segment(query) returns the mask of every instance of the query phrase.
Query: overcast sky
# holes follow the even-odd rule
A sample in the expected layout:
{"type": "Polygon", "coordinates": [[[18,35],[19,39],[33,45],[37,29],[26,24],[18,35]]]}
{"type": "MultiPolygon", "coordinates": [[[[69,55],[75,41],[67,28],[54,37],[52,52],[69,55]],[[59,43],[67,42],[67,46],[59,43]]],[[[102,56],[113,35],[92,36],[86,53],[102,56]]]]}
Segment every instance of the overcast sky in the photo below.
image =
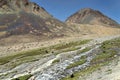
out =
{"type": "Polygon", "coordinates": [[[47,11],[48,12],[56,18],[62,21],[65,21],[67,17],[71,16],[70,15],[83,8],[90,8],[101,11],[102,13],[106,15],[120,23],[120,0],[31,0],[32,2],[36,2],[38,4],[42,7],[44,7],[47,11]]]}

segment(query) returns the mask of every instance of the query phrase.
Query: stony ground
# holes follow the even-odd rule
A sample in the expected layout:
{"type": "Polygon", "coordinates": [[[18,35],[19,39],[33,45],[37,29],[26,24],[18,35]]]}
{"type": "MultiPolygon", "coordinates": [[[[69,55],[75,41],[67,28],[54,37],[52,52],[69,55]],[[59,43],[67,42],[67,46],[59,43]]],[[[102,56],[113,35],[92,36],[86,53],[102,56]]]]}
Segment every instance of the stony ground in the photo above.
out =
{"type": "MultiPolygon", "coordinates": [[[[26,75],[30,75],[31,73],[32,77],[28,79],[30,80],[34,80],[32,79],[39,80],[60,80],[62,78],[72,74],[73,73],[80,70],[85,68],[89,66],[91,61],[94,57],[96,50],[100,47],[102,42],[108,40],[113,39],[120,36],[107,36],[109,37],[105,37],[94,39],[88,43],[83,45],[80,45],[78,49],[77,50],[64,52],[58,54],[54,54],[50,53],[49,55],[47,54],[46,53],[46,57],[38,58],[38,60],[21,64],[17,66],[12,68],[12,66],[10,69],[10,64],[17,63],[16,60],[16,59],[7,63],[3,65],[0,65],[0,80],[11,80],[11,79],[26,75]],[[85,62],[81,63],[80,65],[76,67],[76,66],[72,68],[68,68],[68,66],[82,59],[83,56],[87,56],[85,58],[85,62]],[[78,52],[83,50],[87,48],[88,47],[90,47],[90,49],[84,52],[81,52],[79,55],[78,52]]],[[[103,77],[98,76],[99,71],[97,71],[88,76],[85,80],[88,80],[90,76],[91,78],[91,80],[94,78],[96,80],[97,80],[96,78],[102,78],[102,80],[107,80],[109,79],[105,79],[110,76],[112,80],[117,80],[118,77],[118,80],[119,80],[119,76],[118,76],[115,75],[119,74],[119,71],[117,71],[120,66],[118,65],[111,71],[114,72],[110,74],[103,77]],[[112,79],[112,75],[113,76],[113,78],[115,78],[114,76],[116,76],[116,78],[117,79],[112,79]],[[97,75],[95,77],[92,75],[97,75]]],[[[104,70],[106,70],[107,70],[106,65],[105,67],[106,69],[102,70],[101,68],[102,75],[104,75],[104,70]]],[[[109,73],[114,66],[111,66],[110,70],[108,70],[108,73],[109,73]]],[[[37,55],[36,57],[38,57],[37,55]]]]}
{"type": "Polygon", "coordinates": [[[78,80],[94,80],[92,79],[97,80],[120,80],[120,69],[119,71],[120,67],[120,57],[118,58],[117,58],[107,65],[102,67],[98,70],[86,76],[78,78],[80,79],[78,80]]]}

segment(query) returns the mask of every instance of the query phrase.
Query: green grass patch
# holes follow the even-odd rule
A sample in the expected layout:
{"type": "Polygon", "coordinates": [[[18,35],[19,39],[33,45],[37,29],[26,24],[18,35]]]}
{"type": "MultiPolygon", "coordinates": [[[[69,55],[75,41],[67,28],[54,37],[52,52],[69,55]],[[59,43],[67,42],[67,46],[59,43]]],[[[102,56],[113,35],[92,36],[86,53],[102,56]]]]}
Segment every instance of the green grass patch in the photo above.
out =
{"type": "Polygon", "coordinates": [[[102,52],[95,56],[95,58],[90,62],[95,63],[102,61],[105,61],[109,59],[112,59],[114,56],[115,55],[118,53],[117,50],[120,49],[120,38],[118,38],[116,39],[103,42],[100,48],[101,51],[102,52]]]}
{"type": "Polygon", "coordinates": [[[56,59],[51,63],[54,63],[52,64],[57,63],[61,61],[58,59],[56,59]]]}
{"type": "Polygon", "coordinates": [[[107,74],[111,74],[112,73],[112,69],[108,69],[106,72],[107,74]]]}
{"type": "Polygon", "coordinates": [[[52,49],[59,50],[67,48],[73,47],[85,44],[89,42],[91,40],[85,40],[81,41],[77,41],[68,43],[59,44],[58,46],[58,44],[52,47],[54,48],[52,49]]]}
{"type": "Polygon", "coordinates": [[[116,56],[117,52],[114,50],[110,50],[109,52],[105,52],[101,53],[100,54],[95,56],[95,58],[93,58],[91,62],[93,63],[97,63],[98,62],[107,60],[114,57],[115,54],[116,56]]]}
{"type": "MultiPolygon", "coordinates": [[[[49,49],[43,48],[41,49],[37,49],[33,50],[25,51],[18,53],[15,55],[8,56],[0,58],[0,65],[7,63],[15,59],[19,59],[20,60],[27,57],[31,57],[32,58],[34,56],[39,55],[43,56],[41,55],[49,53],[48,50],[49,49]]],[[[31,58],[31,60],[32,60],[32,59],[31,58]]]]}
{"type": "Polygon", "coordinates": [[[103,50],[114,48],[120,48],[120,38],[116,38],[116,39],[103,42],[101,47],[99,47],[103,50]]]}
{"type": "Polygon", "coordinates": [[[78,50],[77,53],[78,54],[86,52],[90,50],[91,48],[90,47],[86,47],[86,48],[82,50],[78,50]]]}
{"type": "Polygon", "coordinates": [[[54,54],[56,55],[64,52],[74,51],[80,49],[82,47],[72,47],[68,48],[57,51],[58,52],[54,54]]]}
{"type": "Polygon", "coordinates": [[[109,62],[106,62],[102,63],[89,66],[91,67],[86,67],[86,68],[80,71],[76,72],[73,74],[74,76],[75,77],[71,78],[71,75],[65,76],[67,77],[60,79],[63,80],[84,80],[83,77],[83,76],[88,75],[95,71],[99,69],[103,66],[107,65],[109,62]],[[81,78],[80,79],[80,77],[81,77],[81,78]]]}
{"type": "Polygon", "coordinates": [[[11,80],[27,80],[33,75],[27,75],[23,76],[13,79],[11,80]]]}
{"type": "Polygon", "coordinates": [[[62,52],[74,51],[80,49],[80,47],[72,47],[62,50],[62,52]]]}
{"type": "Polygon", "coordinates": [[[99,64],[97,65],[96,65],[88,67],[87,68],[80,71],[76,72],[73,74],[74,76],[72,79],[70,75],[66,77],[61,79],[62,80],[78,80],[80,76],[82,77],[83,76],[91,73],[101,67],[100,66],[99,64]]]}
{"type": "Polygon", "coordinates": [[[74,51],[79,49],[82,48],[78,46],[85,44],[86,44],[92,40],[84,40],[82,41],[70,42],[71,43],[58,44],[54,46],[53,45],[53,49],[57,50],[58,52],[54,54],[56,55],[60,53],[65,52],[74,51]]]}
{"type": "Polygon", "coordinates": [[[66,69],[69,69],[83,64],[86,62],[86,58],[88,58],[86,56],[82,56],[80,60],[69,65],[69,67],[68,65],[66,69]]]}

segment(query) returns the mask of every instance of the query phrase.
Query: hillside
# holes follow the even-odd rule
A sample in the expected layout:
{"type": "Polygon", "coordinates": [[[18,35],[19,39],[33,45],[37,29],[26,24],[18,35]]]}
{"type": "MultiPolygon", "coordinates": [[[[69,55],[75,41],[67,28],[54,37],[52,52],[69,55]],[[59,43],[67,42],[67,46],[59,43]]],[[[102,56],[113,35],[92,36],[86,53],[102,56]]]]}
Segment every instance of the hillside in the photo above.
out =
{"type": "Polygon", "coordinates": [[[119,26],[119,24],[114,20],[108,17],[99,11],[98,10],[94,10],[90,8],[86,8],[82,9],[73,14],[69,17],[67,18],[66,22],[71,23],[86,24],[94,24],[108,26],[119,26]]]}
{"type": "Polygon", "coordinates": [[[100,12],[89,8],[83,9],[70,16],[66,21],[65,23],[60,21],[52,16],[42,7],[41,7],[35,3],[31,2],[28,0],[1,0],[0,9],[0,44],[2,45],[7,44],[22,43],[27,42],[25,43],[32,42],[37,42],[55,38],[72,37],[77,36],[81,37],[86,35],[86,34],[90,36],[91,35],[99,36],[114,35],[119,34],[119,27],[117,22],[111,19],[104,15],[100,12]],[[109,27],[111,31],[106,32],[107,28],[105,27],[109,27]],[[102,32],[98,31],[99,29],[100,28],[102,32]],[[88,28],[86,25],[87,23],[89,27],[88,28]],[[91,26],[92,26],[95,25],[94,27],[90,27],[91,26]],[[86,27],[81,27],[84,26],[86,27]],[[99,27],[98,29],[96,28],[99,27]],[[75,26],[77,27],[74,27],[75,26]],[[101,26],[103,27],[100,27],[101,26]]]}
{"type": "Polygon", "coordinates": [[[90,8],[86,8],[82,9],[73,14],[67,18],[65,22],[74,33],[72,34],[75,36],[80,36],[78,35],[84,36],[88,36],[88,37],[92,36],[96,37],[100,36],[98,37],[102,36],[100,37],[104,36],[117,35],[119,35],[120,33],[120,25],[114,20],[108,17],[99,11],[98,10],[94,10],[90,8]]]}
{"type": "Polygon", "coordinates": [[[64,23],[58,20],[53,17],[42,7],[41,7],[35,3],[31,2],[28,0],[0,0],[0,38],[9,38],[7,39],[8,41],[12,38],[10,37],[17,38],[17,37],[20,39],[15,41],[23,41],[23,38],[25,42],[29,42],[28,38],[34,41],[41,39],[48,38],[55,38],[64,36],[66,31],[69,31],[64,23]],[[21,40],[21,35],[22,37],[22,39],[21,40]]]}

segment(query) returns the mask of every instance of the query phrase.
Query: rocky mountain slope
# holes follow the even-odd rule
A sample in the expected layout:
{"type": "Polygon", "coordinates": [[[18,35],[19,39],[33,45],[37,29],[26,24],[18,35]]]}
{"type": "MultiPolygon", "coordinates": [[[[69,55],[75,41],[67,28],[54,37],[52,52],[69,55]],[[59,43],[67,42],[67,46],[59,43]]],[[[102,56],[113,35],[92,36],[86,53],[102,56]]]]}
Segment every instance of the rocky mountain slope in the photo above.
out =
{"type": "Polygon", "coordinates": [[[92,24],[103,25],[107,26],[105,25],[110,26],[118,26],[119,24],[117,22],[106,16],[99,11],[88,8],[85,8],[75,13],[69,17],[68,18],[66,21],[66,22],[71,23],[85,24],[92,24]]]}
{"type": "MultiPolygon", "coordinates": [[[[81,9],[83,10],[79,11],[71,16],[66,20],[66,23],[60,21],[56,19],[51,15],[42,7],[41,7],[35,3],[31,2],[28,0],[0,0],[0,40],[1,44],[5,43],[7,44],[12,43],[10,44],[21,42],[19,43],[26,42],[33,42],[44,40],[66,36],[81,36],[85,34],[89,34],[89,35],[93,34],[97,34],[98,33],[91,31],[93,30],[83,29],[79,28],[80,26],[77,28],[72,27],[77,25],[76,24],[93,24],[106,27],[107,26],[118,26],[118,23],[104,15],[101,12],[94,10],[86,8],[87,9],[81,9]],[[71,25],[71,23],[75,23],[75,25],[71,25]],[[79,31],[79,35],[78,33],[79,31]],[[91,32],[88,32],[89,31],[91,32]]],[[[113,29],[112,28],[111,34],[113,34],[119,32],[117,29],[117,31],[113,29]]],[[[102,34],[101,31],[100,34],[102,34]]],[[[90,29],[92,29],[91,27],[90,29]]],[[[104,31],[104,28],[103,29],[104,31]]]]}
{"type": "Polygon", "coordinates": [[[74,36],[78,36],[80,35],[84,36],[88,35],[89,36],[91,35],[95,37],[96,36],[103,36],[116,35],[120,34],[120,26],[117,22],[106,16],[102,13],[99,11],[88,8],[83,8],[85,9],[82,9],[78,11],[74,14],[69,17],[68,18],[66,21],[66,23],[73,32],[75,32],[75,34],[73,33],[74,36]]]}
{"type": "Polygon", "coordinates": [[[28,0],[0,0],[0,38],[4,37],[15,36],[24,35],[23,38],[28,37],[26,38],[30,38],[30,36],[30,35],[34,35],[32,36],[31,37],[35,36],[39,36],[41,38],[48,38],[59,37],[64,36],[65,30],[68,30],[66,26],[65,28],[66,25],[62,22],[54,18],[43,8],[39,6],[35,3],[31,2],[28,0]],[[25,36],[26,35],[28,36],[25,36]]]}

